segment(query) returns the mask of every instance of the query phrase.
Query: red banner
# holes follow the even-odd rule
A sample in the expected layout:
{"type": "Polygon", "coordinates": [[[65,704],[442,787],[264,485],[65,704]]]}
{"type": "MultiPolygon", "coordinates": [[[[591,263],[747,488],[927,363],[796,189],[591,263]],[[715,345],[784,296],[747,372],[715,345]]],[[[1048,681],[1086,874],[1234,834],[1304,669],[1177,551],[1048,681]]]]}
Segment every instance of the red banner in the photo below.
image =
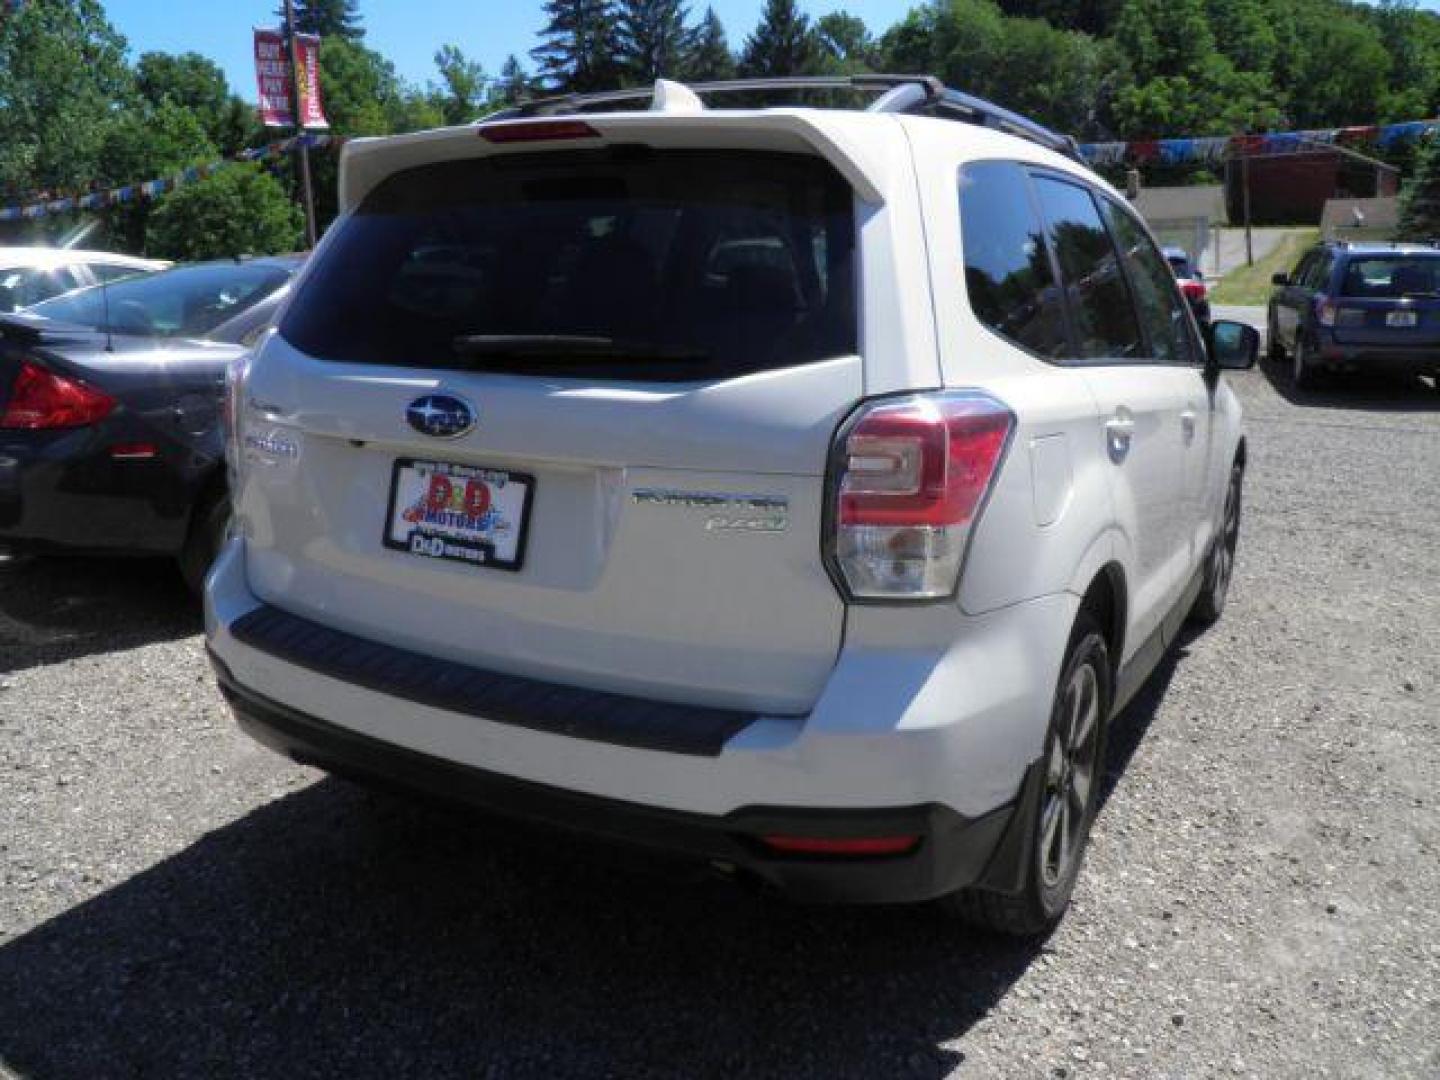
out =
{"type": "MultiPolygon", "coordinates": [[[[268,127],[297,127],[292,107],[293,70],[287,50],[283,32],[278,29],[258,29],[254,30],[254,50],[261,122],[268,127]]],[[[320,37],[298,33],[295,37],[301,91],[298,97],[303,128],[329,128],[321,102],[319,61],[320,37]]]]}

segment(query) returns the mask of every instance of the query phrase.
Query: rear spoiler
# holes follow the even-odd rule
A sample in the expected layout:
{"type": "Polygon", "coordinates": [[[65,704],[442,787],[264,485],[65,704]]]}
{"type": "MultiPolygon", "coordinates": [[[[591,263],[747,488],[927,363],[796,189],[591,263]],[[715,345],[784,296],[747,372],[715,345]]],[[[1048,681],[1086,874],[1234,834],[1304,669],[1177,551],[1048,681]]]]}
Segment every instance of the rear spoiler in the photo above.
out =
{"type": "Polygon", "coordinates": [[[536,119],[509,119],[383,138],[351,140],[342,148],[339,190],[341,212],[353,210],[376,185],[397,172],[429,164],[509,153],[641,141],[661,146],[700,148],[761,147],[813,153],[832,163],[862,201],[878,206],[886,202],[884,190],[893,165],[882,154],[850,137],[849,130],[865,114],[774,109],[686,114],[652,112],[586,113],[581,127],[589,129],[589,136],[571,136],[575,141],[491,142],[485,134],[499,129],[555,122],[536,119]]]}
{"type": "Polygon", "coordinates": [[[94,328],[77,324],[43,319],[16,313],[0,314],[0,338],[18,343],[33,344],[43,341],[92,336],[102,332],[94,328]]]}

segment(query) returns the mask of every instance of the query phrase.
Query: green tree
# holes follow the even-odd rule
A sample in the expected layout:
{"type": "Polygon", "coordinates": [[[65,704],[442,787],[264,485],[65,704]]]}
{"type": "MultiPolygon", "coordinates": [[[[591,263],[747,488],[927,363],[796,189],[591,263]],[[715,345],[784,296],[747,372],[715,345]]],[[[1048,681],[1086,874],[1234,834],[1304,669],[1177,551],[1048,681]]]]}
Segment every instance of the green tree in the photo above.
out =
{"type": "Polygon", "coordinates": [[[533,82],[515,55],[510,54],[502,66],[499,78],[494,86],[489,104],[491,108],[499,108],[516,104],[533,96],[535,88],[533,82]]]}
{"type": "Polygon", "coordinates": [[[559,92],[586,92],[615,88],[620,79],[618,30],[612,0],[546,0],[543,7],[548,22],[540,34],[541,44],[530,51],[538,66],[539,74],[549,88],[559,92]]]}
{"type": "Polygon", "coordinates": [[[677,77],[682,69],[688,34],[685,26],[687,10],[680,0],[617,0],[618,31],[617,40],[623,80],[642,85],[661,77],[677,77]]]}
{"type": "Polygon", "coordinates": [[[0,22],[0,196],[23,196],[38,191],[79,187],[97,175],[109,121],[119,109],[133,101],[133,81],[125,60],[126,41],[110,25],[98,0],[31,0],[0,22]]]}
{"type": "Polygon", "coordinates": [[[808,17],[798,10],[795,0],[767,0],[760,22],[744,44],[739,65],[741,75],[758,77],[781,77],[812,73],[819,57],[819,51],[808,17]]]}
{"type": "MultiPolygon", "coordinates": [[[[95,178],[107,186],[119,186],[170,177],[189,166],[208,163],[220,156],[196,113],[166,97],[154,106],[148,103],[119,112],[106,129],[102,154],[102,170],[95,178]]],[[[138,251],[143,247],[153,205],[143,200],[109,208],[105,213],[110,242],[127,250],[138,251]]]]}
{"type": "Polygon", "coordinates": [[[704,15],[689,37],[681,70],[683,80],[700,82],[732,79],[736,72],[735,59],[730,49],[724,27],[712,7],[707,7],[704,15]]]}
{"type": "Polygon", "coordinates": [[[196,260],[233,257],[244,254],[272,254],[299,249],[303,241],[303,216],[285,192],[284,188],[273,178],[254,165],[229,165],[211,176],[161,197],[151,217],[147,234],[147,250],[153,256],[181,260],[196,260]]]}
{"type": "Polygon", "coordinates": [[[482,111],[487,95],[487,78],[481,64],[466,57],[459,47],[447,44],[441,47],[433,57],[444,84],[439,106],[447,124],[461,124],[475,119],[482,111]]]}
{"type": "Polygon", "coordinates": [[[1013,17],[1029,17],[1043,19],[1056,28],[1078,30],[1097,36],[1109,35],[1123,0],[1000,0],[999,6],[1005,15],[1013,17]]]}
{"type": "Polygon", "coordinates": [[[820,17],[815,23],[814,32],[817,49],[820,55],[847,70],[858,72],[867,69],[873,62],[875,50],[875,42],[863,20],[842,11],[837,11],[820,17]]]}
{"type": "Polygon", "coordinates": [[[172,54],[161,52],[148,52],[141,55],[135,71],[136,88],[142,99],[154,108],[167,101],[190,110],[202,124],[210,141],[224,156],[232,156],[250,143],[254,127],[253,109],[238,96],[230,93],[223,70],[215,63],[197,53],[172,54]]]}
{"type": "Polygon", "coordinates": [[[1440,236],[1440,137],[1432,136],[1428,144],[1420,152],[1415,173],[1402,195],[1400,218],[1396,234],[1397,240],[1429,240],[1440,236]]]}
{"type": "Polygon", "coordinates": [[[1389,90],[1390,60],[1376,28],[1354,16],[1341,17],[1341,12],[1319,5],[1297,9],[1297,33],[1303,45],[1293,57],[1293,74],[1288,103],[1289,122],[1300,129],[1375,122],[1389,90]]]}
{"type": "MultiPolygon", "coordinates": [[[[294,0],[295,28],[299,32],[319,35],[324,38],[343,38],[357,42],[365,36],[358,10],[357,0],[294,0]]],[[[277,8],[277,15],[283,22],[285,11],[283,4],[277,8]]]]}

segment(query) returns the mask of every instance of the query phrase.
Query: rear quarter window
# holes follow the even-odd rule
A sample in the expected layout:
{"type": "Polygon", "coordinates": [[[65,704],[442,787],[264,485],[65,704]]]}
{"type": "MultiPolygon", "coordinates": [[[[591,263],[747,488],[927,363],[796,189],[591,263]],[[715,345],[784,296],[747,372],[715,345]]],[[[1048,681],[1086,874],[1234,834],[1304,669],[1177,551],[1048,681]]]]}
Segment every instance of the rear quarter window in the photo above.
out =
{"type": "Polygon", "coordinates": [[[673,380],[716,379],[852,354],[856,349],[853,193],[828,162],[802,155],[740,151],[654,151],[638,148],[502,156],[424,166],[391,176],[341,223],[281,320],[280,332],[293,346],[321,359],[405,367],[454,367],[582,377],[673,380]]]}
{"type": "Polygon", "coordinates": [[[961,224],[965,282],[971,308],[978,319],[992,331],[1047,359],[1060,359],[1069,349],[1063,301],[1055,280],[1043,228],[1030,197],[1028,175],[1020,165],[1007,162],[980,162],[964,165],[959,174],[961,224]]]}

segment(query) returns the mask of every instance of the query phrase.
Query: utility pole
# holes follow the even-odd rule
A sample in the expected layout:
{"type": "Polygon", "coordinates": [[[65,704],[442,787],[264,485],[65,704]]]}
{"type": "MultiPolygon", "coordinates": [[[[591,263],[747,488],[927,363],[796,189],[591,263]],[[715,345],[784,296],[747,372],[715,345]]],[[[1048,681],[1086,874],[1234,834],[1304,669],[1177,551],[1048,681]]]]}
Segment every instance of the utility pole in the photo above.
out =
{"type": "Polygon", "coordinates": [[[312,250],[318,243],[312,181],[308,149],[303,140],[304,133],[303,118],[301,114],[301,69],[294,22],[293,0],[284,0],[286,34],[292,78],[292,89],[291,102],[297,134],[297,153],[300,167],[308,246],[312,250]]]}
{"type": "Polygon", "coordinates": [[[1247,266],[1254,266],[1252,234],[1250,169],[1250,155],[1246,152],[1241,156],[1243,199],[1243,205],[1247,266]]]}

